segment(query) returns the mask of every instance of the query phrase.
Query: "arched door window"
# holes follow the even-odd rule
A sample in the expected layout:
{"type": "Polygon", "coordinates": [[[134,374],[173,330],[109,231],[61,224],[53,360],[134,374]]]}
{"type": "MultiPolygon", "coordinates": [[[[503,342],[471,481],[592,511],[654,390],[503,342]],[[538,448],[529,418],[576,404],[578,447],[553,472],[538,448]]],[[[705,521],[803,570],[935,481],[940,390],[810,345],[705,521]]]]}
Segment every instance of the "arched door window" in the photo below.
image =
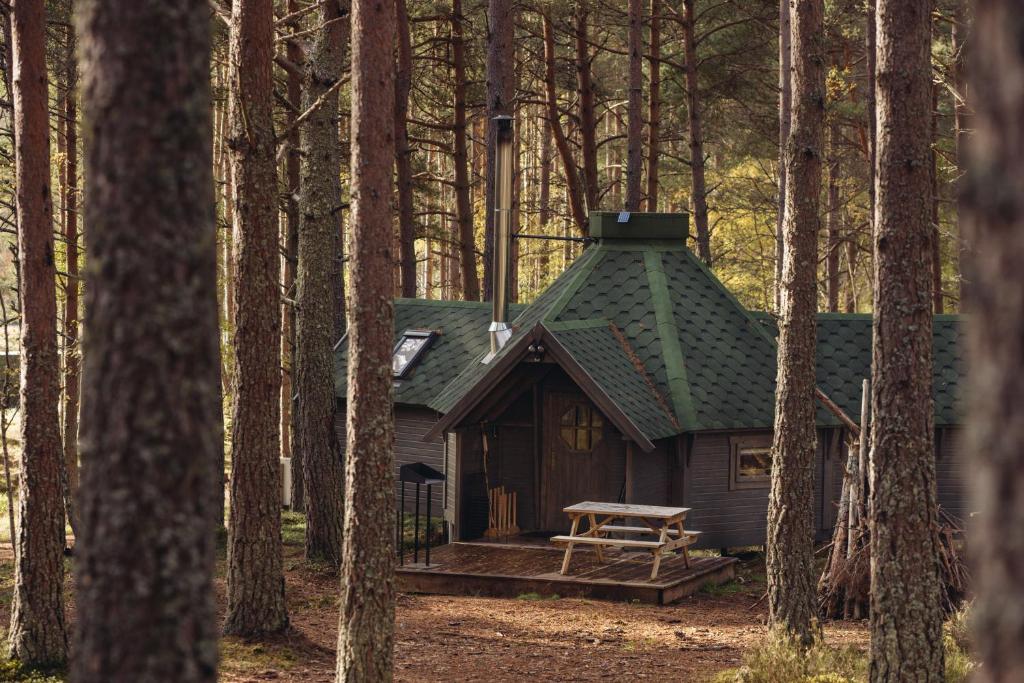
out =
{"type": "Polygon", "coordinates": [[[601,415],[590,406],[585,404],[576,404],[568,409],[562,416],[560,420],[560,434],[563,441],[568,448],[575,451],[589,451],[600,442],[602,437],[603,421],[601,415]]]}

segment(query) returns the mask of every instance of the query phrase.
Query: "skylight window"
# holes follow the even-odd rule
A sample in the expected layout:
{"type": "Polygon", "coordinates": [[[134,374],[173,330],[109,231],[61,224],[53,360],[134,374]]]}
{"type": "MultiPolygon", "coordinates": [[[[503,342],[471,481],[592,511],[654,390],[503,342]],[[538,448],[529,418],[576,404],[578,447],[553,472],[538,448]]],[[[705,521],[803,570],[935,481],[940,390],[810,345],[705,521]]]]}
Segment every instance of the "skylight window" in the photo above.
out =
{"type": "Polygon", "coordinates": [[[392,364],[394,379],[400,379],[405,378],[429,347],[436,333],[429,330],[406,330],[394,348],[392,364]]]}

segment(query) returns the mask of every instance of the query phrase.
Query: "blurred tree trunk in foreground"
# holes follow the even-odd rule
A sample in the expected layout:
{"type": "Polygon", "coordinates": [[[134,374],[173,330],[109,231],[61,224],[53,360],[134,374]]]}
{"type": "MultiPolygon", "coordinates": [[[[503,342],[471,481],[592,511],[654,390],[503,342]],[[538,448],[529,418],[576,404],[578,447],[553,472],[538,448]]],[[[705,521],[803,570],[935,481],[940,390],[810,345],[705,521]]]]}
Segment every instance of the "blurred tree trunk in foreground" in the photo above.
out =
{"type": "Polygon", "coordinates": [[[91,0],[80,4],[87,156],[86,234],[90,265],[87,280],[82,430],[81,534],[76,547],[77,595],[76,646],[71,679],[82,682],[165,680],[201,682],[216,681],[217,635],[213,581],[219,457],[223,440],[220,389],[210,74],[210,7],[202,0],[91,0]]]}
{"type": "Polygon", "coordinates": [[[1024,597],[1024,537],[1019,531],[1024,523],[1024,408],[1020,401],[1020,389],[1024,376],[1024,125],[1024,92],[1018,87],[1024,77],[1024,26],[1021,22],[1019,3],[1002,0],[985,0],[977,4],[975,28],[979,37],[973,56],[972,92],[985,93],[976,102],[975,128],[968,150],[970,165],[965,184],[966,225],[971,246],[968,333],[970,373],[970,413],[967,452],[973,456],[972,509],[978,511],[971,537],[976,598],[972,612],[977,634],[973,640],[982,661],[977,680],[1003,683],[1024,680],[1024,619],[1020,618],[1024,597]]]}

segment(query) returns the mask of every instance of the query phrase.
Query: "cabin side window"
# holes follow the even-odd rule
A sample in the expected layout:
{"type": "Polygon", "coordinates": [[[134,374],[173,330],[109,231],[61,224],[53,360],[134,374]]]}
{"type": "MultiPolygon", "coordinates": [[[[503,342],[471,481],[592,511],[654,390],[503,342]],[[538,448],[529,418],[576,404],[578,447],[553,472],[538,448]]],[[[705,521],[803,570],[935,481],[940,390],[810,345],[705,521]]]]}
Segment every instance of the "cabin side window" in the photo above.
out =
{"type": "Polygon", "coordinates": [[[766,488],[770,486],[770,480],[772,457],[771,452],[772,438],[770,434],[746,436],[730,438],[730,490],[757,488],[766,488]]]}
{"type": "Polygon", "coordinates": [[[587,404],[578,404],[569,408],[562,416],[560,420],[560,435],[563,441],[568,448],[575,451],[590,451],[600,442],[602,435],[603,421],[600,415],[587,404]]]}

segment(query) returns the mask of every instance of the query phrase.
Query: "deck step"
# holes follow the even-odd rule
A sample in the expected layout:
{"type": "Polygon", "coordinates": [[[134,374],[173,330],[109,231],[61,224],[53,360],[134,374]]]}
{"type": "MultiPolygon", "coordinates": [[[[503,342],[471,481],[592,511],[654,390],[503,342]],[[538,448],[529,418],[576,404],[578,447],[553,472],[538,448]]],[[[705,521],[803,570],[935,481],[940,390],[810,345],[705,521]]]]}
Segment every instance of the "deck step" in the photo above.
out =
{"type": "Polygon", "coordinates": [[[618,539],[602,538],[586,536],[572,536],[560,535],[550,538],[551,541],[557,543],[567,543],[595,545],[656,549],[662,547],[664,544],[658,541],[642,541],[623,539],[618,539]]]}

